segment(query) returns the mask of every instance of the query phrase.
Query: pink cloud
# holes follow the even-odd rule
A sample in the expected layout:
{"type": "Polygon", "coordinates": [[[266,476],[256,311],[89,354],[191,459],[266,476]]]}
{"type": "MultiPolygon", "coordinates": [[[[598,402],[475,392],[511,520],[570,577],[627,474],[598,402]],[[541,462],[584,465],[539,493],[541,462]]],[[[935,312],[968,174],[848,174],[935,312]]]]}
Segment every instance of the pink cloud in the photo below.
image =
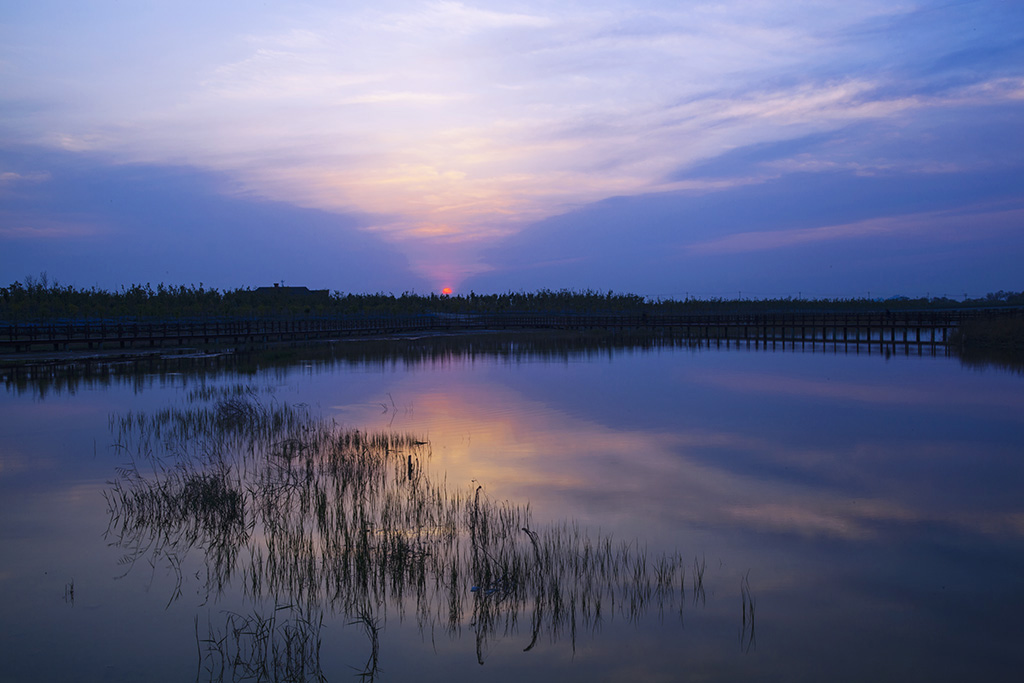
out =
{"type": "Polygon", "coordinates": [[[862,239],[872,237],[903,237],[922,234],[932,240],[955,242],[985,238],[995,233],[1019,229],[1024,223],[1024,208],[967,207],[959,210],[920,213],[897,216],[887,216],[847,223],[819,227],[759,232],[755,231],[734,233],[724,237],[690,245],[685,249],[694,254],[731,254],[770,250],[833,241],[862,239]]]}

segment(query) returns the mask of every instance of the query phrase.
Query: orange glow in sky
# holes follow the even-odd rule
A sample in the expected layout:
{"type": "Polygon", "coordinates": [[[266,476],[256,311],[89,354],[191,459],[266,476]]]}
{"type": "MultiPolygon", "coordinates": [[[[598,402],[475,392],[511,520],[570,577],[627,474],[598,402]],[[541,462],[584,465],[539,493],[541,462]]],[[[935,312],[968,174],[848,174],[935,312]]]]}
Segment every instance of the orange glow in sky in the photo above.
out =
{"type": "Polygon", "coordinates": [[[441,294],[444,295],[451,295],[452,293],[452,288],[448,287],[446,287],[441,290],[441,294]]]}

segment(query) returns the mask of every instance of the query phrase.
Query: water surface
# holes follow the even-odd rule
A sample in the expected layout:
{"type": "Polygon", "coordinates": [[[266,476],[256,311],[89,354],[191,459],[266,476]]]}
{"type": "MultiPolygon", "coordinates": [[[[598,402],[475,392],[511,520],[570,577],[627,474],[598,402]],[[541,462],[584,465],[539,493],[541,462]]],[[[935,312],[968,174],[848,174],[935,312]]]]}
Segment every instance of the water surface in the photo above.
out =
{"type": "MultiPolygon", "coordinates": [[[[59,378],[8,378],[0,407],[0,586],[4,680],[234,680],[241,670],[217,667],[209,642],[245,627],[276,634],[279,643],[313,631],[320,645],[306,676],[345,681],[363,672],[381,680],[676,680],[689,678],[780,680],[1015,680],[1020,671],[1024,577],[1024,377],[1003,370],[970,368],[943,356],[809,351],[582,344],[555,346],[491,339],[481,343],[425,341],[331,355],[309,351],[273,362],[210,361],[193,367],[154,365],[59,378]],[[454,616],[422,617],[413,592],[373,606],[373,631],[338,591],[305,605],[287,590],[253,590],[252,550],[273,535],[260,525],[212,591],[209,542],[177,557],[141,553],[111,530],[111,493],[125,482],[126,463],[143,455],[125,448],[117,427],[125,416],[195,408],[205,394],[209,405],[239,388],[259,407],[298,409],[322,427],[412,435],[417,466],[454,496],[528,508],[530,528],[614,542],[651,577],[663,557],[675,562],[672,588],[630,607],[628,580],[596,619],[577,598],[572,624],[530,607],[532,584],[476,586],[467,554],[465,573],[435,580],[422,593],[457,587],[461,603],[454,616]],[[506,610],[501,623],[483,623],[480,609],[522,598],[523,608],[506,610]],[[375,637],[378,660],[367,668],[375,637]]],[[[530,538],[511,528],[507,542],[529,557],[530,538]]],[[[196,463],[209,443],[198,440],[185,450],[196,463]]],[[[158,540],[160,529],[151,525],[146,542],[158,540]]],[[[467,535],[459,553],[477,548],[467,535]]]]}

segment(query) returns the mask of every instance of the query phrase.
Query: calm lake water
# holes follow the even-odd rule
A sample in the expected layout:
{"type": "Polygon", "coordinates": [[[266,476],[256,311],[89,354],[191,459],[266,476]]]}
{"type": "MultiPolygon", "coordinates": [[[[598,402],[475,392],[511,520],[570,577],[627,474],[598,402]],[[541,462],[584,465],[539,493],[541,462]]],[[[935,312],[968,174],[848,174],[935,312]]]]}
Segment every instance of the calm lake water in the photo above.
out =
{"type": "Polygon", "coordinates": [[[157,681],[269,679],[419,681],[623,680],[904,681],[1020,680],[1024,648],[1024,376],[1003,370],[968,368],[952,357],[871,353],[554,342],[496,338],[410,341],[283,353],[275,361],[221,358],[101,367],[81,376],[5,377],[0,414],[0,681],[157,681]],[[406,435],[388,443],[377,470],[357,459],[331,460],[312,434],[336,438],[350,430],[406,435]],[[343,502],[384,516],[415,499],[431,520],[389,527],[377,516],[341,518],[343,502]],[[292,416],[293,426],[268,426],[274,415],[292,416]]]}

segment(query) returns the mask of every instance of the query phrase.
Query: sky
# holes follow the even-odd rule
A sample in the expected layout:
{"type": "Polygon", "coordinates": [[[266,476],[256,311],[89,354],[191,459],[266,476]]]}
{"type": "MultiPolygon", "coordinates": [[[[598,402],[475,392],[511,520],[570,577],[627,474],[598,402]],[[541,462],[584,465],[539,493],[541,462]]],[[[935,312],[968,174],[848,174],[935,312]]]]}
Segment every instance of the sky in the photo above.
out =
{"type": "Polygon", "coordinates": [[[1024,287],[1024,4],[1016,0],[831,2],[802,0],[676,1],[331,2],[6,0],[0,7],[0,286],[43,273],[63,284],[108,289],[158,282],[232,289],[279,283],[345,292],[497,292],[560,289],[629,292],[653,298],[970,296],[1024,287]]]}

